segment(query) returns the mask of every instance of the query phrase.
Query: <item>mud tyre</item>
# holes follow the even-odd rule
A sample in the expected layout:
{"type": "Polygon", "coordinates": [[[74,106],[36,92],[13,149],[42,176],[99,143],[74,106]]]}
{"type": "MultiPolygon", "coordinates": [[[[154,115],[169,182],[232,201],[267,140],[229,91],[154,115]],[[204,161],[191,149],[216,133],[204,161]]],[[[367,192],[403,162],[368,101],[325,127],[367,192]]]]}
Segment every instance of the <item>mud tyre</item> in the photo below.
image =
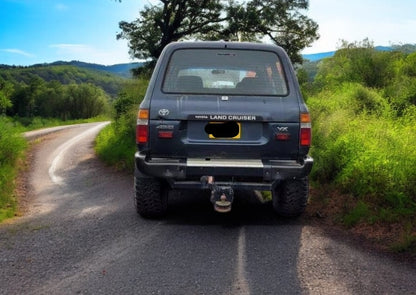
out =
{"type": "Polygon", "coordinates": [[[308,202],[309,192],[309,182],[307,177],[304,178],[287,180],[280,183],[272,192],[272,199],[273,207],[276,213],[281,216],[286,217],[296,217],[302,214],[305,210],[308,202]]]}
{"type": "Polygon", "coordinates": [[[149,178],[135,177],[134,180],[135,196],[134,200],[137,213],[141,216],[145,218],[152,219],[157,219],[162,217],[166,214],[167,210],[169,187],[167,183],[162,180],[160,180],[153,178],[149,178]]]}

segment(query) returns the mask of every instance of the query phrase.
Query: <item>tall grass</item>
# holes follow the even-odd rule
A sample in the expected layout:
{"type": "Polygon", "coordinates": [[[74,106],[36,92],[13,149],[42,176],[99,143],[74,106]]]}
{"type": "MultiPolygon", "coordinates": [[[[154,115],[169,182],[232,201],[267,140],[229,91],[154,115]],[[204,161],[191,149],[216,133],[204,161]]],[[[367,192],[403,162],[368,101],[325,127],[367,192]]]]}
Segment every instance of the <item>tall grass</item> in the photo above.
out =
{"type": "Polygon", "coordinates": [[[149,80],[139,79],[125,85],[117,100],[114,102],[113,106],[115,110],[114,121],[113,123],[102,130],[96,139],[95,149],[98,156],[106,163],[115,167],[119,170],[124,170],[132,172],[134,169],[134,154],[136,150],[135,133],[138,107],[145,94],[149,80]]]}
{"type": "Polygon", "coordinates": [[[358,201],[354,212],[348,212],[357,217],[346,216],[350,225],[364,219],[369,222],[385,221],[394,222],[402,218],[415,218],[416,210],[416,136],[415,128],[416,122],[416,107],[411,106],[401,116],[397,116],[383,97],[376,91],[357,84],[346,83],[336,91],[330,92],[322,92],[317,96],[309,98],[308,102],[314,122],[314,141],[311,153],[315,159],[315,165],[311,178],[319,184],[330,183],[334,184],[344,192],[352,195],[358,201]]]}
{"type": "Polygon", "coordinates": [[[5,219],[13,216],[15,212],[17,204],[16,198],[14,194],[15,186],[15,179],[18,172],[18,167],[17,163],[22,156],[23,152],[26,147],[26,142],[20,134],[21,128],[9,119],[5,117],[0,116],[0,222],[5,219]]]}
{"type": "Polygon", "coordinates": [[[107,126],[100,132],[96,139],[95,150],[97,154],[103,161],[119,170],[134,171],[134,154],[136,149],[135,136],[135,131],[137,112],[137,107],[135,106],[130,108],[130,110],[118,118],[118,119],[107,126]]]}

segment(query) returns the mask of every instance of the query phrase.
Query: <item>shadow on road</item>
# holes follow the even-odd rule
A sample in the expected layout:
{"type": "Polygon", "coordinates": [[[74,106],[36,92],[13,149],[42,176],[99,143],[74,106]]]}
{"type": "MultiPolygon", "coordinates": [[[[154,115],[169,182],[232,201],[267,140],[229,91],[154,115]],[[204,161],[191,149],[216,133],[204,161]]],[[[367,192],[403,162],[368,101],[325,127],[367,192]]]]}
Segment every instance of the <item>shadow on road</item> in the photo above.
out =
{"type": "Polygon", "coordinates": [[[270,202],[262,203],[254,193],[250,191],[237,191],[235,197],[231,212],[227,213],[219,213],[215,211],[212,204],[209,199],[210,191],[192,190],[184,190],[170,192],[169,199],[168,215],[162,219],[168,224],[187,225],[221,225],[225,227],[236,227],[250,225],[278,225],[299,223],[298,219],[288,219],[277,216],[273,210],[270,202]]]}

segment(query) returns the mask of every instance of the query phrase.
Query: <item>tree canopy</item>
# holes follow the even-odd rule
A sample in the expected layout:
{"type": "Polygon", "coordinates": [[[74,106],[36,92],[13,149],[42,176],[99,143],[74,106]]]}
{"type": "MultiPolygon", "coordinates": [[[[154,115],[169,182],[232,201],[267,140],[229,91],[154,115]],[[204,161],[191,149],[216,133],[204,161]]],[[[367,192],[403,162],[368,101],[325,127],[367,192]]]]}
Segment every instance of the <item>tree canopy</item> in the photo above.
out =
{"type": "Polygon", "coordinates": [[[129,40],[130,52],[132,56],[139,58],[157,58],[165,46],[173,41],[198,34],[206,34],[219,28],[218,23],[225,19],[221,17],[221,11],[223,7],[219,0],[210,1],[206,0],[161,0],[161,5],[149,6],[145,6],[144,10],[140,11],[140,17],[136,20],[130,23],[123,21],[119,23],[122,32],[118,34],[118,38],[124,38],[129,40]]]}
{"type": "Polygon", "coordinates": [[[174,41],[190,39],[203,40],[218,40],[223,39],[233,41],[252,41],[269,40],[282,47],[287,51],[293,62],[302,62],[300,51],[319,38],[317,23],[303,14],[308,8],[309,0],[253,0],[244,2],[231,0],[227,1],[219,0],[160,0],[158,5],[148,5],[139,13],[139,17],[131,22],[122,21],[118,24],[121,30],[117,35],[117,39],[128,39],[131,57],[142,59],[149,59],[151,64],[157,59],[166,45],[174,41]]]}

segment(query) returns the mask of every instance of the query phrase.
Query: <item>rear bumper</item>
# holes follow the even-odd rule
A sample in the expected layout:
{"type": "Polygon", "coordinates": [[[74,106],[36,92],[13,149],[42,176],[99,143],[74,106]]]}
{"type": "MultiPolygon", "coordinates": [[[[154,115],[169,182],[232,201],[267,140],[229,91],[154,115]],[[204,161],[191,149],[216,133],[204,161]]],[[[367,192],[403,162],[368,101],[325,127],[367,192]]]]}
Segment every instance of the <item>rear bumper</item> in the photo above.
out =
{"type": "MultiPolygon", "coordinates": [[[[313,164],[313,159],[307,155],[301,162],[290,160],[251,160],[243,159],[239,160],[235,159],[213,159],[209,160],[203,159],[177,159],[157,158],[147,159],[145,154],[136,151],[135,158],[136,170],[145,175],[154,177],[167,179],[174,187],[186,187],[186,181],[192,179],[196,179],[203,176],[226,177],[226,176],[251,179],[252,178],[262,179],[261,183],[270,185],[276,181],[292,178],[299,178],[306,177],[311,171],[313,164]]],[[[245,185],[241,183],[241,187],[245,185]]]]}

